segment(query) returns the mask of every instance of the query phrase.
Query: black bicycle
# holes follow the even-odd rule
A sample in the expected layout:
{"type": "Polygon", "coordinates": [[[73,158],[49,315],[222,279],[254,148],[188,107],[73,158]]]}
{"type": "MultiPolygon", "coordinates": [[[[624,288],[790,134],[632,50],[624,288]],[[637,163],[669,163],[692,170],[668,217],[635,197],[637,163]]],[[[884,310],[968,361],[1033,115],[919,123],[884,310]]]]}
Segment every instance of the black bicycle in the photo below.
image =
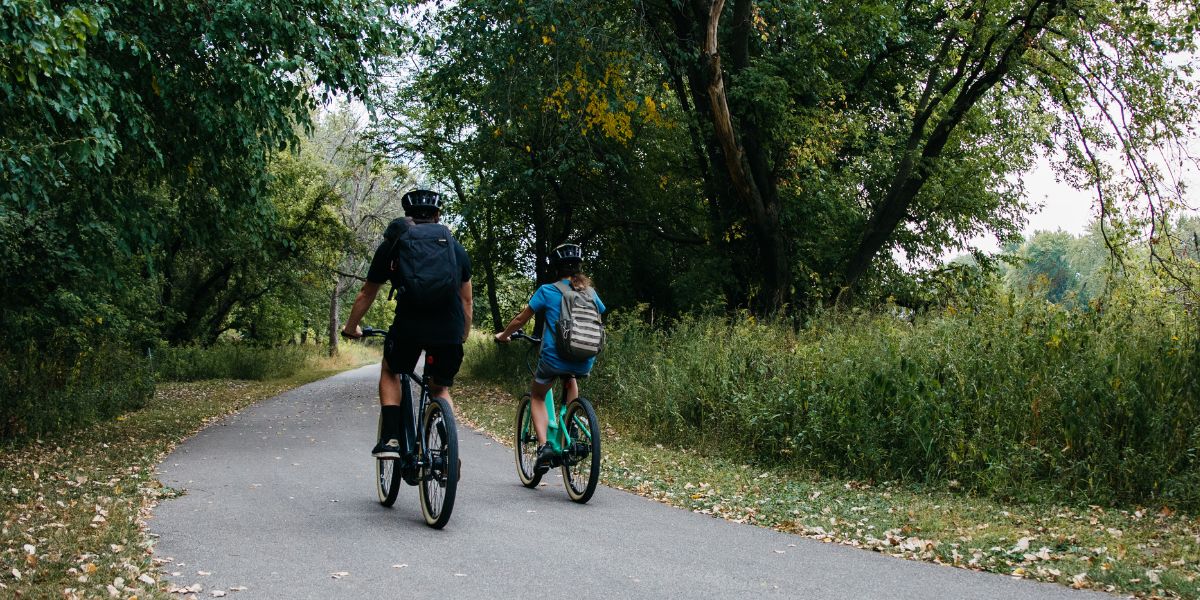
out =
{"type": "MultiPolygon", "coordinates": [[[[561,378],[546,394],[545,400],[548,415],[547,442],[553,451],[549,467],[560,467],[565,488],[571,501],[585,504],[593,495],[598,483],[601,467],[600,431],[597,416],[590,402],[581,396],[564,403],[559,409],[555,409],[554,398],[556,392],[565,398],[564,387],[561,378]]],[[[527,391],[521,398],[517,410],[514,452],[519,479],[525,487],[536,488],[544,474],[535,470],[537,440],[531,413],[531,394],[527,391]]],[[[542,340],[528,336],[519,331],[512,334],[512,339],[520,339],[531,343],[526,360],[530,374],[534,373],[535,352],[542,340]]]]}
{"type": "MultiPolygon", "coordinates": [[[[459,473],[459,461],[456,424],[451,406],[446,399],[430,396],[425,378],[421,375],[402,375],[403,450],[401,459],[375,458],[377,491],[380,504],[390,507],[395,503],[401,482],[418,486],[421,510],[426,523],[433,528],[442,529],[450,519],[454,504],[459,473]],[[413,384],[419,391],[417,404],[413,402],[413,384]]],[[[387,330],[363,327],[363,337],[386,336],[387,330]]],[[[382,432],[382,419],[378,425],[382,432]]]]}

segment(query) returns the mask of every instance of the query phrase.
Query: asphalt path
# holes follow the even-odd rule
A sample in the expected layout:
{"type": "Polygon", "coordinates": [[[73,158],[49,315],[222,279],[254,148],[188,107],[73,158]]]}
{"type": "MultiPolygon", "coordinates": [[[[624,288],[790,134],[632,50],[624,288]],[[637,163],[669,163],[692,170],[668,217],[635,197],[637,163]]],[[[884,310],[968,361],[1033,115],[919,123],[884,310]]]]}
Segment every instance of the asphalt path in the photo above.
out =
{"type": "Polygon", "coordinates": [[[379,506],[374,487],[374,463],[369,453],[376,430],[378,367],[371,366],[300,387],[213,424],[179,446],[159,467],[162,483],[187,493],[158,505],[148,527],[158,537],[155,553],[170,581],[180,587],[199,585],[201,599],[221,590],[236,600],[292,598],[639,598],[1004,599],[1113,598],[1103,594],[900,559],[692,513],[602,486],[587,505],[570,503],[555,470],[536,491],[523,488],[517,479],[510,449],[460,425],[459,431],[462,474],[452,518],[445,530],[428,529],[421,516],[416,488],[405,486],[393,508],[379,506]]]}

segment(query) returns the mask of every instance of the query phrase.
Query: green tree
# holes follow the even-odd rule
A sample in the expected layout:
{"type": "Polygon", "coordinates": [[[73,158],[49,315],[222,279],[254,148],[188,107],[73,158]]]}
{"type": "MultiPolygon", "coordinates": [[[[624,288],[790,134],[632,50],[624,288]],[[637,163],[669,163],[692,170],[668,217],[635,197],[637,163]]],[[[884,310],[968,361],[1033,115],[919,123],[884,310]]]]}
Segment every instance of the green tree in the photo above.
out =
{"type": "MultiPolygon", "coordinates": [[[[678,158],[688,147],[686,130],[674,125],[653,63],[646,61],[640,40],[627,34],[637,23],[630,4],[615,12],[612,5],[539,1],[528,3],[465,2],[437,11],[419,28],[417,68],[406,72],[395,88],[377,102],[385,116],[380,126],[382,143],[391,155],[419,161],[426,174],[454,198],[457,232],[471,250],[486,288],[487,311],[492,327],[501,327],[500,299],[506,278],[519,273],[543,282],[550,278],[548,256],[553,246],[568,241],[582,242],[608,266],[620,259],[643,263],[647,252],[625,251],[640,242],[670,247],[678,243],[703,243],[704,211],[691,175],[678,158]]],[[[610,271],[622,277],[608,285],[618,289],[630,270],[613,267],[610,271]]]]}
{"type": "MultiPolygon", "coordinates": [[[[296,142],[296,124],[305,123],[318,104],[337,92],[363,96],[373,80],[378,58],[388,52],[395,30],[390,3],[360,0],[337,3],[303,0],[271,6],[239,0],[192,3],[127,0],[64,6],[42,0],[2,0],[0,6],[0,170],[0,246],[21,248],[0,264],[4,293],[2,323],[6,341],[57,325],[81,331],[84,323],[103,318],[139,322],[149,332],[154,316],[166,317],[172,340],[203,338],[212,333],[211,317],[225,311],[220,301],[180,301],[173,286],[179,273],[199,268],[187,254],[221,249],[231,226],[254,253],[278,246],[276,208],[267,190],[266,164],[279,148],[296,142]],[[139,299],[158,300],[163,295],[176,314],[144,309],[139,299]]],[[[220,267],[202,276],[215,287],[194,289],[215,298],[243,280],[220,267]]]]}

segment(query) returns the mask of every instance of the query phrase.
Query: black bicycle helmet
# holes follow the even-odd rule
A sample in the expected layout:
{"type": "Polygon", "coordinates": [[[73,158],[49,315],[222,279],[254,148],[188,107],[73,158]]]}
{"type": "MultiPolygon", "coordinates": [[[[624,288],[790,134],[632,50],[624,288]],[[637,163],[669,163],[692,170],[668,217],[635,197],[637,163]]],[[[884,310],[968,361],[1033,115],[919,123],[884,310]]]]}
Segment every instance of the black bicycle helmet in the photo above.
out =
{"type": "Polygon", "coordinates": [[[557,265],[582,262],[582,248],[576,244],[566,243],[558,246],[552,251],[550,256],[552,264],[557,265]]]}
{"type": "Polygon", "coordinates": [[[416,189],[406,193],[401,200],[401,204],[405,213],[423,213],[441,209],[442,202],[439,194],[430,190],[416,189]]]}

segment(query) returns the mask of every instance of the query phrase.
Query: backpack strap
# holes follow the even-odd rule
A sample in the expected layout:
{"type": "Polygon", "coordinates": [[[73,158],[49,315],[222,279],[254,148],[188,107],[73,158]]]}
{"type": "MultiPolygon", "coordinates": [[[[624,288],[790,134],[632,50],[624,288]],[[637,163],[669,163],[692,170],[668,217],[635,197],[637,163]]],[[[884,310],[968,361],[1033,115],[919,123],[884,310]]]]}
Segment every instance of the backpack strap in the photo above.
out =
{"type": "Polygon", "coordinates": [[[391,288],[387,299],[391,301],[396,291],[396,287],[394,274],[397,269],[396,260],[396,248],[401,238],[409,229],[416,225],[407,217],[402,217],[393,220],[385,230],[384,235],[385,241],[390,240],[390,245],[387,254],[389,261],[389,272],[394,275],[390,278],[391,288]]]}
{"type": "Polygon", "coordinates": [[[566,284],[561,281],[557,281],[554,285],[563,295],[565,297],[567,293],[575,290],[567,284],[566,284]]]}

